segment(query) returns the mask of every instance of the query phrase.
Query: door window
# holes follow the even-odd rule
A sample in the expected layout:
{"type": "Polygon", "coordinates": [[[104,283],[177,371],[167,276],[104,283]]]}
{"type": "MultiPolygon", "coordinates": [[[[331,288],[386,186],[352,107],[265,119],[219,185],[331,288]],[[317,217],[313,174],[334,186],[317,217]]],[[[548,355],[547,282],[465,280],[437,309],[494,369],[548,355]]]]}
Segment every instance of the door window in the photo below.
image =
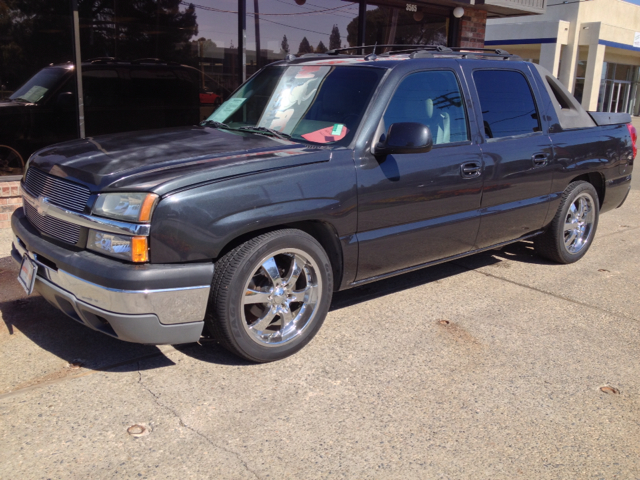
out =
{"type": "Polygon", "coordinates": [[[485,136],[489,138],[496,138],[527,134],[541,131],[537,108],[528,82],[523,74],[517,71],[501,70],[479,70],[472,73],[479,97],[482,114],[485,136]]]}
{"type": "Polygon", "coordinates": [[[454,73],[450,71],[427,71],[412,74],[406,77],[397,89],[384,115],[383,119],[386,132],[393,123],[404,122],[414,122],[423,124],[429,127],[431,131],[434,145],[465,141],[468,140],[468,133],[466,115],[459,86],[454,73]]]}

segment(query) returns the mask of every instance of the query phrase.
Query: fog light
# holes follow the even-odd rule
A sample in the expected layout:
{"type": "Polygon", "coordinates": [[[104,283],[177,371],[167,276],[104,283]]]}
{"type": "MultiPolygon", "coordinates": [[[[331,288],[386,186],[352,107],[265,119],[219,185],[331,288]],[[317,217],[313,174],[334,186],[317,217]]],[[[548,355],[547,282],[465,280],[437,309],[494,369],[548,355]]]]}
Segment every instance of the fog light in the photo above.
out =
{"type": "Polygon", "coordinates": [[[108,233],[93,230],[89,230],[87,242],[87,248],[113,257],[133,262],[140,263],[148,261],[148,246],[147,237],[141,236],[127,236],[108,233]]]}

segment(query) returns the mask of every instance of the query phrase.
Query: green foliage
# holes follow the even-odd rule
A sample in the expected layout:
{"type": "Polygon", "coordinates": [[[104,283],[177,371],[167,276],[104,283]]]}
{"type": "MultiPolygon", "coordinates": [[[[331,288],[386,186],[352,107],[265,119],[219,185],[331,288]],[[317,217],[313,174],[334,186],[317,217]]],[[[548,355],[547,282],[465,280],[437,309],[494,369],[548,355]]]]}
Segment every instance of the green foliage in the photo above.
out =
{"type": "MultiPolygon", "coordinates": [[[[83,59],[99,57],[116,57],[122,60],[131,60],[150,57],[190,64],[197,53],[197,49],[192,50],[189,39],[198,33],[195,8],[191,5],[181,8],[179,0],[78,0],[80,23],[81,53],[83,59]]],[[[0,80],[11,89],[17,88],[33,74],[51,63],[62,63],[74,60],[70,0],[0,0],[0,80]]]]}
{"type": "Polygon", "coordinates": [[[283,37],[281,44],[281,51],[287,54],[290,52],[290,49],[288,41],[286,34],[283,37]]]}
{"type": "Polygon", "coordinates": [[[308,53],[313,53],[314,51],[310,44],[308,40],[305,35],[300,43],[299,48],[297,54],[300,55],[308,53]]]}
{"type": "Polygon", "coordinates": [[[331,50],[336,49],[341,47],[341,36],[337,24],[334,24],[329,38],[329,49],[331,50]]]}
{"type": "Polygon", "coordinates": [[[315,53],[325,53],[329,50],[327,48],[321,40],[315,49],[315,53]]]}

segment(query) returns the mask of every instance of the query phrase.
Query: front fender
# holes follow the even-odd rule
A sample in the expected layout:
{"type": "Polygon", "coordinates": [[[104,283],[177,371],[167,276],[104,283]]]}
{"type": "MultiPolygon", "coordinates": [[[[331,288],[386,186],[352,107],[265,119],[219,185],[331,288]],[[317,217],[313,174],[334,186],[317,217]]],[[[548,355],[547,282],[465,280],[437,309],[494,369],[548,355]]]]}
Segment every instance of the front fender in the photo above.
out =
{"type": "Polygon", "coordinates": [[[354,165],[349,150],[339,155],[333,155],[331,161],[230,179],[180,192],[163,198],[154,212],[150,238],[150,258],[152,263],[171,263],[197,261],[217,258],[224,247],[238,237],[280,225],[308,221],[319,221],[331,224],[340,237],[355,233],[357,222],[356,182],[354,165]]]}

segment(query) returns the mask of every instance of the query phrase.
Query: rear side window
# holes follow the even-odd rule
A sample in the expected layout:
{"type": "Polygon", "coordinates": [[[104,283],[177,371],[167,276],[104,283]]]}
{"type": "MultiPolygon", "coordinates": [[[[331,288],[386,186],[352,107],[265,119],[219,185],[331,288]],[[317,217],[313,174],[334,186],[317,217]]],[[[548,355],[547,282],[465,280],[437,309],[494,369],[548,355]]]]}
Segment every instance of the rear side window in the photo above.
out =
{"type": "Polygon", "coordinates": [[[538,113],[536,106],[528,81],[522,73],[516,71],[500,70],[479,70],[472,73],[478,93],[482,113],[485,136],[489,138],[497,138],[518,135],[529,134],[541,131],[538,113]]]}

